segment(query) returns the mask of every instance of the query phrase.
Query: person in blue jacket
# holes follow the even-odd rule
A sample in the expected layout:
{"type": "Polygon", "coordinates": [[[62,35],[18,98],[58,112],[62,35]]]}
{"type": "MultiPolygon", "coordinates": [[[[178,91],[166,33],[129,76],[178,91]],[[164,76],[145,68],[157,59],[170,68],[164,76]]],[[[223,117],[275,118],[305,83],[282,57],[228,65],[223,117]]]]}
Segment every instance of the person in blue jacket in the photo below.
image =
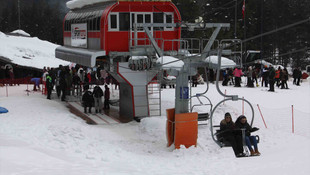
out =
{"type": "Polygon", "coordinates": [[[33,91],[37,91],[37,86],[39,91],[40,89],[40,83],[41,79],[39,78],[32,78],[30,81],[34,83],[34,86],[33,91]]]}

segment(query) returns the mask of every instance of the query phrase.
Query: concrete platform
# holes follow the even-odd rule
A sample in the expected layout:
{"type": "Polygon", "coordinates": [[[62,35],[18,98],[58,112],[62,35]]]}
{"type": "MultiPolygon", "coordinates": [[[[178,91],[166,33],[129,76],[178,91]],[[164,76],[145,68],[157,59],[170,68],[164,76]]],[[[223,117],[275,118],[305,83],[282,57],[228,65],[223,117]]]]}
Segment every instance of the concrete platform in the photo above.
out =
{"type": "Polygon", "coordinates": [[[87,123],[92,124],[102,125],[111,124],[118,124],[122,122],[116,117],[112,117],[110,116],[105,114],[106,112],[107,111],[108,114],[111,113],[116,113],[115,110],[112,109],[111,111],[113,110],[113,112],[111,112],[108,110],[104,111],[103,111],[100,113],[95,113],[95,108],[92,108],[92,113],[84,113],[84,108],[81,104],[80,102],[67,102],[68,105],[70,109],[76,111],[72,113],[78,113],[77,115],[81,117],[87,121],[87,123]]]}

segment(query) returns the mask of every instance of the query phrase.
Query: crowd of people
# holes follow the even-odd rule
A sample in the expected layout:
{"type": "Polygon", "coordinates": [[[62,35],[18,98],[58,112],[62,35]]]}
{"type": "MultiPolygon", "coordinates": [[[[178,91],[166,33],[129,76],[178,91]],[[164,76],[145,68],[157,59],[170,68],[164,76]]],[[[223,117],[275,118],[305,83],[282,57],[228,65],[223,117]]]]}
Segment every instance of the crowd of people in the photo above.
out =
{"type": "MultiPolygon", "coordinates": [[[[77,65],[75,67],[69,68],[69,66],[64,66],[60,65],[57,69],[44,67],[43,72],[42,79],[42,83],[45,88],[44,92],[47,96],[47,99],[51,99],[51,94],[55,86],[57,97],[64,101],[66,100],[66,96],[70,95],[75,96],[82,96],[82,102],[84,109],[85,114],[88,107],[88,112],[91,112],[91,108],[94,107],[96,112],[101,112],[102,106],[102,102],[101,98],[104,97],[104,109],[109,109],[110,92],[108,85],[109,83],[115,84],[115,88],[119,87],[118,86],[118,82],[103,69],[99,66],[93,69],[88,68],[77,65]],[[105,91],[103,91],[99,85],[104,85],[105,91]],[[91,91],[91,86],[94,86],[93,91],[91,91]]],[[[39,78],[33,78],[30,80],[34,82],[34,89],[32,90],[37,90],[37,79],[41,80],[39,78]]]]}
{"type": "MultiPolygon", "coordinates": [[[[261,78],[261,86],[264,87],[269,87],[269,91],[274,92],[274,90],[275,84],[278,88],[285,89],[289,89],[287,82],[289,78],[289,74],[287,69],[283,67],[283,69],[279,66],[277,70],[275,70],[273,66],[269,66],[265,65],[262,70],[260,67],[255,67],[249,66],[246,68],[242,69],[239,67],[233,68],[235,69],[229,68],[227,69],[222,71],[223,79],[222,85],[224,86],[233,85],[236,87],[241,87],[241,79],[242,75],[247,77],[246,82],[246,86],[249,87],[259,87],[258,78],[261,78]]],[[[302,75],[300,68],[295,68],[293,71],[293,77],[294,79],[293,84],[300,86],[301,79],[302,75]]]]}

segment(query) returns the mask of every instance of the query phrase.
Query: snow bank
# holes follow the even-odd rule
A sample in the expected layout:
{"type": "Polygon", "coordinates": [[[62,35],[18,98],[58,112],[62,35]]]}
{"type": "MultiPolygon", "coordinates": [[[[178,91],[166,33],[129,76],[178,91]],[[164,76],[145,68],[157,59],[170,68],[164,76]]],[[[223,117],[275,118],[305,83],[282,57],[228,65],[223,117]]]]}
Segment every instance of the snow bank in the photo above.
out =
{"type": "Polygon", "coordinates": [[[170,56],[165,56],[158,58],[157,61],[158,64],[162,64],[163,65],[163,69],[180,69],[184,66],[184,62],[181,60],[180,60],[177,58],[170,56]]]}
{"type": "Polygon", "coordinates": [[[87,5],[90,5],[102,2],[112,1],[114,0],[91,0],[93,1],[87,0],[72,0],[66,3],[66,4],[69,9],[81,8],[87,5]]]}
{"type": "MultiPolygon", "coordinates": [[[[81,8],[87,5],[90,5],[102,2],[113,1],[118,1],[116,0],[90,0],[92,1],[88,0],[72,0],[66,3],[66,4],[69,9],[81,8]]],[[[156,0],[159,1],[171,1],[169,0],[156,0]]],[[[141,1],[150,1],[152,0],[138,0],[141,1]]],[[[155,0],[154,0],[153,1],[157,1],[155,0]]]]}
{"type": "MultiPolygon", "coordinates": [[[[221,68],[235,67],[236,65],[236,63],[230,59],[225,57],[221,57],[221,68]]],[[[218,64],[218,56],[210,56],[206,58],[205,61],[207,63],[218,64]]]]}
{"type": "MultiPolygon", "coordinates": [[[[36,37],[30,37],[12,36],[6,35],[0,32],[0,56],[7,58],[14,64],[17,64],[21,66],[31,67],[41,69],[45,66],[50,67],[58,67],[60,64],[65,65],[69,65],[70,63],[66,61],[61,60],[55,57],[55,50],[59,45],[54,44],[46,41],[41,40],[36,37]]],[[[22,34],[27,35],[27,33],[20,30],[14,31],[14,32],[22,34]]]]}
{"type": "Polygon", "coordinates": [[[16,30],[10,33],[19,34],[25,36],[31,37],[30,36],[30,34],[29,34],[24,31],[19,29],[20,30],[16,30]]]}

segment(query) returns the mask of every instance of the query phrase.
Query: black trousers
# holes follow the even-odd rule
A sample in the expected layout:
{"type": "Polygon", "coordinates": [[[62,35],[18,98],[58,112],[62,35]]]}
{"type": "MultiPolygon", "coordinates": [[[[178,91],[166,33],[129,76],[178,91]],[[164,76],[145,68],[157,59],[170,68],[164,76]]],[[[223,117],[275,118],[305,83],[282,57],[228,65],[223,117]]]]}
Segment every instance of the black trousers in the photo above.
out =
{"type": "Polygon", "coordinates": [[[104,101],[104,109],[110,109],[109,102],[108,98],[107,100],[106,98],[104,101]]]}
{"type": "Polygon", "coordinates": [[[51,88],[47,88],[47,99],[51,99],[52,87],[51,88]]]}
{"type": "Polygon", "coordinates": [[[61,93],[61,87],[60,86],[56,86],[56,88],[57,96],[60,97],[61,93]]]}
{"type": "Polygon", "coordinates": [[[235,77],[235,87],[241,87],[240,82],[241,84],[241,77],[235,77]]]}
{"type": "Polygon", "coordinates": [[[238,153],[243,153],[243,144],[241,135],[228,135],[230,136],[226,136],[225,139],[226,140],[230,143],[235,154],[236,155],[240,154],[238,153]]]}
{"type": "Polygon", "coordinates": [[[91,113],[92,103],[83,102],[84,109],[84,113],[87,113],[87,107],[89,107],[89,108],[88,112],[91,113]]]}
{"type": "Polygon", "coordinates": [[[269,91],[274,91],[274,82],[276,81],[272,80],[269,80],[269,84],[270,88],[269,91]]]}

